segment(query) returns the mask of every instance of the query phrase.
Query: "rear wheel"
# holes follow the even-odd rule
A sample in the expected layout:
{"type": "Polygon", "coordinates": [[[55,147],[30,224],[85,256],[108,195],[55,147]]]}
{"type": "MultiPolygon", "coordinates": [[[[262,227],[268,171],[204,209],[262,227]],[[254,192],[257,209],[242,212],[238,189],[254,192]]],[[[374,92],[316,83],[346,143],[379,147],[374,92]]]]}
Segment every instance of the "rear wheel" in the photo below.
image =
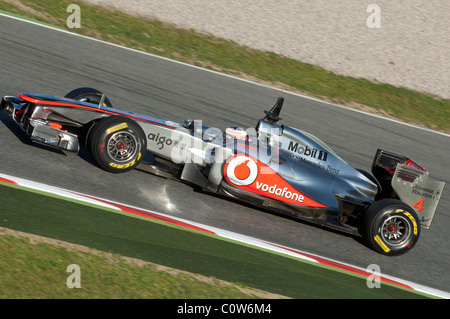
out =
{"type": "Polygon", "coordinates": [[[420,234],[420,222],[418,217],[414,210],[400,200],[392,199],[383,199],[376,202],[367,209],[362,218],[362,234],[371,248],[383,254],[392,256],[404,254],[412,248],[418,241],[420,234]]]}
{"type": "Polygon", "coordinates": [[[110,172],[119,173],[128,171],[136,167],[144,157],[147,147],[145,134],[140,126],[134,121],[128,118],[119,116],[111,116],[102,119],[95,124],[90,131],[87,140],[87,146],[95,162],[102,168],[110,172]]]}

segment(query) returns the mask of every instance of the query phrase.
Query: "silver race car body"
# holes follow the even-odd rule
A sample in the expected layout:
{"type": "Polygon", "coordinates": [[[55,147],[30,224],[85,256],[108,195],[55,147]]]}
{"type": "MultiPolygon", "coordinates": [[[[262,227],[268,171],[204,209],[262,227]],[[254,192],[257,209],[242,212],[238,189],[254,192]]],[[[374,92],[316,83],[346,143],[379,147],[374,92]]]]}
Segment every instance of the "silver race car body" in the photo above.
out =
{"type": "Polygon", "coordinates": [[[355,235],[363,236],[371,248],[385,255],[398,255],[410,250],[417,242],[421,228],[429,228],[445,183],[432,180],[427,171],[406,157],[378,149],[372,164],[372,174],[352,167],[323,142],[311,134],[279,123],[284,98],[279,98],[276,103],[257,124],[254,129],[244,130],[235,126],[222,130],[207,126],[197,121],[187,120],[182,124],[115,108],[101,92],[88,88],[80,88],[69,93],[64,97],[36,94],[22,94],[18,96],[6,96],[2,99],[0,109],[13,119],[33,141],[68,151],[78,152],[81,146],[85,145],[98,165],[105,170],[115,173],[125,172],[134,168],[168,178],[173,178],[195,185],[203,190],[255,205],[264,209],[293,216],[355,235]]]}

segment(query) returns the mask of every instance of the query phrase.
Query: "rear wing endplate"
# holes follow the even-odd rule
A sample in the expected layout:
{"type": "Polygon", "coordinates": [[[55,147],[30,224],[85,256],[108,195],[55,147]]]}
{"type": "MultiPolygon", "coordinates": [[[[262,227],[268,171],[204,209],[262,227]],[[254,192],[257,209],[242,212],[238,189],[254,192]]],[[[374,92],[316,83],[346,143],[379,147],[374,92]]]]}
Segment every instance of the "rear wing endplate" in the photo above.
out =
{"type": "Polygon", "coordinates": [[[396,167],[394,175],[391,182],[393,189],[401,200],[413,208],[419,217],[421,225],[424,228],[429,229],[445,185],[445,182],[433,180],[433,179],[429,177],[429,172],[422,170],[403,164],[398,163],[396,167]]]}

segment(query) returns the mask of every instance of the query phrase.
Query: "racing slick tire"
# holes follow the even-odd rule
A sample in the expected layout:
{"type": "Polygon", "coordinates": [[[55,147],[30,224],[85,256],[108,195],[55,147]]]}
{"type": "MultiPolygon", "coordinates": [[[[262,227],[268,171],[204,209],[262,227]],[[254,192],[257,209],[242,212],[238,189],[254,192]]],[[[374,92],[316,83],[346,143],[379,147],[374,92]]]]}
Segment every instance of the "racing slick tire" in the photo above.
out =
{"type": "Polygon", "coordinates": [[[147,143],[145,134],[141,127],[133,120],[122,116],[112,116],[100,119],[91,129],[87,138],[87,146],[95,162],[102,168],[107,171],[114,173],[120,173],[129,171],[136,167],[144,157],[147,149],[147,143]]]}
{"type": "MultiPolygon", "coordinates": [[[[66,98],[75,99],[73,100],[78,100],[95,104],[99,104],[101,100],[103,93],[95,89],[87,87],[81,87],[83,88],[78,88],[73,90],[65,95],[66,98]]],[[[103,106],[112,107],[112,104],[109,99],[105,96],[103,102],[103,106]]]]}
{"type": "Polygon", "coordinates": [[[413,209],[401,201],[396,199],[388,198],[376,202],[369,207],[365,212],[362,219],[362,234],[370,247],[379,253],[390,256],[397,256],[403,254],[412,249],[419,239],[420,233],[420,221],[413,209]]]}

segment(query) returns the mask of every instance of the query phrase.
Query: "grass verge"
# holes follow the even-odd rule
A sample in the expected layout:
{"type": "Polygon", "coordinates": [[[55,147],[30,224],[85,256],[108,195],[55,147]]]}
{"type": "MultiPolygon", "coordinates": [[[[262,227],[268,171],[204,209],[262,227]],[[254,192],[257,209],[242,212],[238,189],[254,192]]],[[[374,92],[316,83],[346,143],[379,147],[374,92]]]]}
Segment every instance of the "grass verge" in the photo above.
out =
{"type": "Polygon", "coordinates": [[[20,189],[0,183],[0,199],[2,203],[0,214],[0,227],[37,235],[83,246],[109,253],[106,257],[101,254],[90,254],[47,243],[32,245],[26,239],[0,235],[0,298],[201,298],[271,298],[266,294],[259,294],[244,287],[249,287],[279,295],[300,299],[321,298],[425,298],[417,293],[388,284],[382,284],[381,288],[371,290],[367,287],[365,278],[336,271],[292,258],[272,253],[226,240],[154,221],[130,217],[105,208],[95,207],[20,189]],[[201,275],[210,279],[209,283],[198,279],[195,275],[163,273],[152,266],[138,266],[123,261],[120,256],[136,259],[201,275]],[[66,285],[67,274],[66,269],[69,264],[78,264],[82,272],[82,289],[68,289],[66,285]],[[218,284],[220,280],[235,283],[231,285],[218,284]]]}
{"type": "Polygon", "coordinates": [[[66,11],[69,4],[79,3],[82,9],[81,28],[68,30],[107,41],[230,74],[246,77],[275,86],[281,86],[286,89],[352,107],[369,107],[370,111],[419,125],[450,133],[450,100],[442,99],[423,93],[386,84],[372,82],[367,80],[337,75],[319,67],[291,59],[269,52],[254,50],[227,40],[189,30],[181,29],[159,21],[128,15],[122,12],[91,5],[84,2],[72,0],[0,0],[0,9],[67,29],[66,22],[69,15],[66,11]]]}
{"type": "Polygon", "coordinates": [[[0,233],[5,232],[0,237],[0,246],[3,254],[0,260],[0,269],[5,275],[0,276],[0,299],[63,299],[73,298],[106,299],[197,299],[218,298],[235,299],[276,298],[276,296],[267,293],[225,282],[210,277],[206,277],[163,267],[153,264],[81,247],[75,247],[67,243],[21,234],[8,235],[9,231],[5,229],[0,229],[0,233]],[[68,265],[78,265],[80,269],[80,288],[69,288],[66,283],[73,284],[75,279],[69,277],[73,272],[68,265]]]}

